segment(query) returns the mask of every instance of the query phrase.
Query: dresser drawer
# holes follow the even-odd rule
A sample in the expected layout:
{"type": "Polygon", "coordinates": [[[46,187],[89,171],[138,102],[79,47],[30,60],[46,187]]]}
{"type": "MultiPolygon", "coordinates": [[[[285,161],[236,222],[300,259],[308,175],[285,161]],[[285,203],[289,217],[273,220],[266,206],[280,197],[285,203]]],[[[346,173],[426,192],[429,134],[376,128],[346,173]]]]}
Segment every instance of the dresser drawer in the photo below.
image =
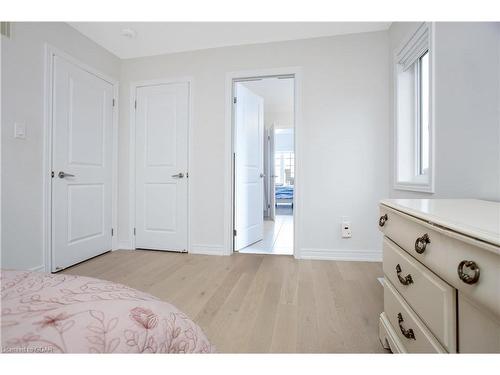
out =
{"type": "MultiPolygon", "coordinates": [[[[379,223],[379,227],[382,232],[409,254],[462,293],[485,307],[496,316],[500,316],[500,256],[496,253],[498,249],[493,246],[447,230],[437,227],[418,219],[385,206],[381,204],[380,209],[381,218],[388,218],[379,223]],[[473,261],[480,271],[478,281],[472,284],[465,283],[459,276],[458,267],[464,261],[473,261]],[[418,242],[422,245],[419,249],[420,253],[416,251],[415,243],[418,239],[423,239],[418,242]]],[[[473,275],[475,271],[464,265],[463,270],[467,273],[473,275]]]]}
{"type": "Polygon", "coordinates": [[[383,246],[383,268],[385,276],[422,320],[448,352],[456,352],[456,290],[438,277],[404,251],[397,245],[386,237],[384,237],[383,246]]]}
{"type": "Polygon", "coordinates": [[[447,353],[443,347],[424,324],[412,310],[389,281],[384,280],[384,311],[395,333],[405,348],[405,351],[411,353],[447,353]]]}
{"type": "Polygon", "coordinates": [[[420,220],[382,205],[380,205],[380,212],[379,229],[389,238],[396,243],[403,249],[417,259],[422,262],[430,258],[429,254],[432,254],[434,249],[439,247],[441,239],[441,234],[434,230],[432,226],[420,220]]]}

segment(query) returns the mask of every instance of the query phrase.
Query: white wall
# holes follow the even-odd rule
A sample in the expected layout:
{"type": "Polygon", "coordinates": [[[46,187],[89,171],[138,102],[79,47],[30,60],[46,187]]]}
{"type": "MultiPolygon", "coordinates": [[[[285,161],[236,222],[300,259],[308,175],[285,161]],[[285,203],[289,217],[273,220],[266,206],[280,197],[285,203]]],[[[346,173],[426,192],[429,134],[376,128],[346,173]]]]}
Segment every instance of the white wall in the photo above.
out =
{"type": "MultiPolygon", "coordinates": [[[[274,123],[275,129],[286,128],[290,128],[294,126],[294,116],[293,111],[265,111],[264,120],[266,128],[271,127],[274,123]]],[[[293,104],[292,107],[293,109],[293,104]]]]}
{"type": "Polygon", "coordinates": [[[12,35],[10,39],[2,37],[2,83],[1,151],[2,195],[2,254],[1,259],[3,268],[38,269],[44,266],[43,249],[42,220],[43,194],[42,186],[43,170],[43,119],[44,77],[45,62],[44,57],[44,43],[47,42],[108,75],[118,79],[120,60],[64,23],[12,23],[12,35]],[[15,121],[27,123],[27,136],[25,140],[13,139],[15,121]]]}
{"type": "Polygon", "coordinates": [[[275,128],[289,128],[294,126],[294,114],[293,110],[294,106],[294,79],[271,79],[244,82],[244,85],[256,94],[260,96],[264,99],[264,122],[267,129],[274,124],[275,128]]]}
{"type": "Polygon", "coordinates": [[[153,79],[191,76],[194,80],[194,94],[192,128],[190,180],[192,213],[191,242],[195,248],[204,247],[214,253],[221,253],[224,245],[224,210],[225,172],[225,85],[227,73],[242,70],[298,66],[302,67],[302,178],[304,182],[301,199],[302,211],[299,225],[302,241],[299,245],[302,255],[311,257],[356,256],[371,258],[379,256],[381,237],[377,228],[377,202],[388,195],[388,120],[389,96],[388,75],[388,33],[385,31],[305,40],[222,48],[127,60],[122,62],[120,103],[119,192],[119,233],[122,246],[127,246],[130,237],[128,217],[129,151],[129,104],[130,82],[153,79]],[[349,216],[353,227],[353,239],[340,239],[340,216],[349,216]]]}
{"type": "Polygon", "coordinates": [[[274,139],[275,151],[290,152],[294,151],[294,128],[288,128],[286,129],[277,129],[274,139]]]}
{"type": "MultiPolygon", "coordinates": [[[[500,23],[437,23],[435,29],[435,194],[406,192],[393,189],[393,156],[391,152],[391,197],[426,198],[478,198],[500,201],[500,23]]],[[[395,52],[417,27],[419,23],[393,23],[389,31],[390,40],[391,78],[391,128],[394,126],[392,115],[393,111],[392,58],[395,52]]],[[[393,141],[391,129],[391,145],[393,141]]]]}

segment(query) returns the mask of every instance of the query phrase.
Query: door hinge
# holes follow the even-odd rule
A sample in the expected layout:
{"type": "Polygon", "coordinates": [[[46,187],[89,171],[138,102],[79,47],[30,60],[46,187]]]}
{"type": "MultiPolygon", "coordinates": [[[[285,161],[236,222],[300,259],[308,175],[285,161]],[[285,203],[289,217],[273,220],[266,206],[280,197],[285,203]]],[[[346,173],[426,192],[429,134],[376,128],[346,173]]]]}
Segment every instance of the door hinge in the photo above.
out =
{"type": "Polygon", "coordinates": [[[134,108],[136,111],[137,107],[137,100],[135,100],[134,104],[134,108]]]}
{"type": "Polygon", "coordinates": [[[115,100],[113,97],[112,103],[112,107],[115,107],[115,100]]]}
{"type": "Polygon", "coordinates": [[[115,229],[111,228],[111,236],[114,236],[114,230],[115,229]]]}
{"type": "Polygon", "coordinates": [[[269,204],[268,203],[267,208],[270,208],[272,206],[269,204]]]}
{"type": "Polygon", "coordinates": [[[237,102],[237,97],[234,97],[233,99],[233,103],[236,104],[237,102]]]}
{"type": "Polygon", "coordinates": [[[235,229],[233,229],[233,236],[236,236],[237,234],[237,230],[235,229]]]}
{"type": "Polygon", "coordinates": [[[51,178],[54,178],[55,176],[55,175],[54,171],[51,171],[51,178]]]}
{"type": "Polygon", "coordinates": [[[186,178],[189,178],[189,174],[190,173],[186,172],[186,178]]]}
{"type": "Polygon", "coordinates": [[[136,228],[134,228],[133,231],[134,237],[136,234],[136,228]]]}

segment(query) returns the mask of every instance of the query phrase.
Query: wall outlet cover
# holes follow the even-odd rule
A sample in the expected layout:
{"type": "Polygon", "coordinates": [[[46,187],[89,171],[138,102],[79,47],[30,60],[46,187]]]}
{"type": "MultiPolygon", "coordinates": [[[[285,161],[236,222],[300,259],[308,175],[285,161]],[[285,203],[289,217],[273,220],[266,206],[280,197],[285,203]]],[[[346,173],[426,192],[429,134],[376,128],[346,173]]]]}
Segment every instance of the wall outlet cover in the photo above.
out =
{"type": "Polygon", "coordinates": [[[351,226],[350,222],[342,222],[341,232],[342,234],[342,238],[351,238],[352,236],[351,226]]]}

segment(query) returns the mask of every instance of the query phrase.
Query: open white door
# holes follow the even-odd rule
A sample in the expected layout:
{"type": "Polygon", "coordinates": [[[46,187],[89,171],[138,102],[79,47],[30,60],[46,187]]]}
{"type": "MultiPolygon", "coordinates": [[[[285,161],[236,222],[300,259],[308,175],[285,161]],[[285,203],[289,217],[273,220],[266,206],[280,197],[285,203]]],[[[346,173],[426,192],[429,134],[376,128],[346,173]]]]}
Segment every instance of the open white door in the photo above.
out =
{"type": "Polygon", "coordinates": [[[235,251],[239,250],[253,243],[263,239],[263,116],[263,99],[240,83],[235,83],[235,90],[236,99],[235,118],[235,231],[235,251]]]}
{"type": "Polygon", "coordinates": [[[136,193],[135,248],[177,251],[187,251],[188,199],[188,135],[189,113],[189,83],[177,83],[138,87],[136,95],[136,193]]]}
{"type": "Polygon", "coordinates": [[[275,198],[275,181],[276,177],[275,170],[275,129],[274,124],[269,128],[269,145],[270,153],[269,151],[270,164],[269,162],[270,168],[269,188],[270,200],[270,219],[274,221],[276,216],[275,211],[276,213],[275,198]]]}
{"type": "Polygon", "coordinates": [[[52,164],[53,175],[52,196],[52,272],[57,271],[107,251],[111,250],[111,218],[112,202],[111,198],[112,180],[112,124],[113,88],[111,84],[86,71],[58,56],[53,56],[53,87],[52,110],[53,115],[52,164]]]}

